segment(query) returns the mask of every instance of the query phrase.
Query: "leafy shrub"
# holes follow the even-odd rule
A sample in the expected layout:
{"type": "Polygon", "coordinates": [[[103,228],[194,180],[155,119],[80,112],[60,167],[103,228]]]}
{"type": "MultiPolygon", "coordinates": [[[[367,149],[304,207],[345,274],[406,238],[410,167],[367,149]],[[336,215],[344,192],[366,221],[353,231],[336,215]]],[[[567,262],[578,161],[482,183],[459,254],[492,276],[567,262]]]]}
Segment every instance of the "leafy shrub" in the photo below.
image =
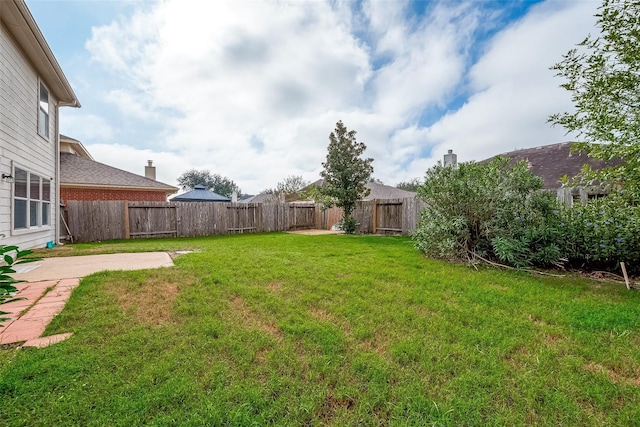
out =
{"type": "MultiPolygon", "coordinates": [[[[32,253],[32,251],[28,250],[20,251],[17,246],[8,246],[0,245],[0,255],[4,261],[4,265],[0,265],[0,305],[23,299],[22,298],[13,298],[18,289],[13,285],[24,281],[13,278],[10,274],[15,272],[13,266],[15,265],[40,260],[35,258],[22,258],[32,253]]],[[[0,323],[9,320],[9,318],[0,318],[0,323]]],[[[0,310],[0,316],[8,313],[0,310]]]]}
{"type": "Polygon", "coordinates": [[[559,216],[561,233],[559,241],[566,256],[573,265],[580,267],[615,269],[619,268],[619,262],[624,261],[632,271],[640,271],[640,207],[631,205],[621,194],[615,194],[610,196],[591,201],[586,205],[575,205],[570,208],[562,209],[559,216]]]}
{"type": "Polygon", "coordinates": [[[357,228],[357,223],[356,219],[351,216],[343,216],[341,220],[338,223],[338,228],[348,234],[354,234],[357,228]]]}
{"type": "Polygon", "coordinates": [[[477,255],[497,259],[512,266],[549,265],[557,262],[561,253],[557,243],[559,237],[557,207],[554,195],[540,191],[543,181],[529,172],[526,163],[510,164],[508,159],[497,157],[489,163],[461,163],[458,168],[446,167],[439,164],[426,172],[425,182],[418,190],[418,197],[427,203],[421,215],[421,220],[414,234],[417,247],[430,256],[442,258],[469,259],[477,255]]]}

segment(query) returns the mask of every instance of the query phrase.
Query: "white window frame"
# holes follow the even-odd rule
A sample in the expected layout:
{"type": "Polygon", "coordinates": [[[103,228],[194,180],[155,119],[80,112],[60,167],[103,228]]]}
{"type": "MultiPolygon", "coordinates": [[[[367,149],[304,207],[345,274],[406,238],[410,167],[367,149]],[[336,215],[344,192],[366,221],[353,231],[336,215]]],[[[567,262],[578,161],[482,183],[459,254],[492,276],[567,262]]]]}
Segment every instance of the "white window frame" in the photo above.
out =
{"type": "Polygon", "coordinates": [[[48,140],[49,140],[50,128],[50,107],[51,101],[50,92],[48,88],[42,80],[38,80],[37,97],[37,131],[40,136],[48,140]],[[41,99],[43,88],[46,92],[46,111],[43,107],[41,99]]]}
{"type": "Polygon", "coordinates": [[[13,176],[17,178],[17,169],[27,173],[26,188],[26,197],[16,195],[16,182],[12,184],[11,212],[11,226],[12,234],[14,235],[47,230],[51,229],[52,215],[52,180],[23,166],[14,164],[12,168],[13,176]],[[16,200],[24,201],[24,217],[22,222],[25,227],[16,227],[17,214],[16,207],[16,200]],[[32,183],[37,178],[37,194],[32,194],[32,183]],[[32,219],[32,211],[35,207],[36,211],[32,219]],[[48,196],[46,193],[47,182],[48,184],[48,196]],[[36,223],[31,223],[33,219],[36,223]]]}

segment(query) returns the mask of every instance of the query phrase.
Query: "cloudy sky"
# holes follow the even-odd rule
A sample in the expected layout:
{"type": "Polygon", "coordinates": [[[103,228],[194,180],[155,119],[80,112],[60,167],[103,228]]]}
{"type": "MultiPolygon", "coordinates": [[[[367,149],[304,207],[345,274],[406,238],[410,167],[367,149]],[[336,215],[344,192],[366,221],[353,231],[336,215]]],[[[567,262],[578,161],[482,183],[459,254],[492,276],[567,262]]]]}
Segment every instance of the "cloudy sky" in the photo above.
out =
{"type": "Polygon", "coordinates": [[[355,1],[203,1],[177,0],[152,1],[26,0],[29,7],[83,105],[80,109],[62,108],[61,133],[81,140],[97,161],[143,175],[145,162],[151,158],[158,169],[158,179],[172,185],[187,168],[206,169],[235,180],[245,193],[257,194],[289,175],[301,175],[309,181],[317,179],[325,158],[329,134],[339,119],[367,145],[366,156],[374,158],[374,176],[389,185],[421,176],[451,148],[461,161],[479,160],[508,151],[570,140],[562,128],[552,128],[546,121],[550,114],[572,109],[569,94],[559,87],[562,82],[549,68],[589,33],[597,33],[594,15],[601,2],[593,0],[355,1]]]}

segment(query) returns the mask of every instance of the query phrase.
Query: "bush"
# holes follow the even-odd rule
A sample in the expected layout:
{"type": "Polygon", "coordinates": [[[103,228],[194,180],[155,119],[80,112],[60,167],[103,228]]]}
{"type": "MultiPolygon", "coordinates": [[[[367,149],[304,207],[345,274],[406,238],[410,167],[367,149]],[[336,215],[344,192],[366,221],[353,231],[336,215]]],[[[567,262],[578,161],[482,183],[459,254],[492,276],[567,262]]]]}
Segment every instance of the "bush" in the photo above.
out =
{"type": "Polygon", "coordinates": [[[640,272],[640,207],[630,205],[622,194],[615,194],[610,196],[591,201],[586,205],[575,205],[570,208],[563,208],[559,216],[561,233],[559,241],[563,251],[571,264],[577,267],[618,269],[621,261],[625,261],[630,271],[640,272]]]}
{"type": "Polygon", "coordinates": [[[343,216],[343,217],[338,223],[338,228],[348,234],[354,234],[357,228],[357,223],[356,219],[351,216],[343,216]]]}
{"type": "MultiPolygon", "coordinates": [[[[22,258],[32,253],[32,251],[28,250],[20,251],[17,246],[8,246],[0,245],[0,255],[5,264],[0,266],[0,305],[23,299],[24,298],[13,298],[18,289],[13,285],[24,281],[13,278],[10,274],[15,273],[13,265],[21,264],[29,262],[38,261],[38,258],[22,258]]],[[[9,318],[0,318],[0,323],[9,320],[9,318]]],[[[0,311],[0,315],[9,314],[3,311],[0,311]]]]}
{"type": "Polygon", "coordinates": [[[461,163],[458,168],[445,167],[440,164],[426,171],[425,182],[418,190],[418,197],[427,203],[421,215],[421,220],[413,236],[417,247],[429,256],[441,258],[468,259],[478,256],[492,258],[513,266],[522,267],[533,265],[545,266],[558,262],[561,252],[556,242],[559,237],[557,207],[554,195],[540,191],[543,181],[529,172],[524,161],[511,166],[508,159],[497,157],[489,163],[461,163]]]}

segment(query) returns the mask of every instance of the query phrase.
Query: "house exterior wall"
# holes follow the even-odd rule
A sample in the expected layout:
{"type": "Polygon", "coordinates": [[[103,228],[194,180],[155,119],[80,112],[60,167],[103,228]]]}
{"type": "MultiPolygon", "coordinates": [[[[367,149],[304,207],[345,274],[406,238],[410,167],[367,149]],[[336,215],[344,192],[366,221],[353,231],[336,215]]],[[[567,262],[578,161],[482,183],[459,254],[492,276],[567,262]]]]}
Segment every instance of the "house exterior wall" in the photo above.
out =
{"type": "Polygon", "coordinates": [[[14,168],[18,167],[41,177],[50,179],[50,225],[17,230],[13,230],[13,198],[14,184],[0,181],[0,245],[17,245],[22,249],[45,246],[48,241],[56,241],[55,231],[58,218],[57,204],[55,200],[56,187],[57,137],[57,99],[49,89],[49,136],[47,140],[38,133],[38,106],[40,77],[12,37],[5,25],[0,20],[0,173],[14,175],[14,168]]]}
{"type": "Polygon", "coordinates": [[[125,190],[120,190],[100,188],[61,187],[60,191],[61,195],[61,201],[65,203],[72,200],[77,201],[111,201],[115,200],[130,201],[167,202],[167,197],[164,191],[125,190]]]}

